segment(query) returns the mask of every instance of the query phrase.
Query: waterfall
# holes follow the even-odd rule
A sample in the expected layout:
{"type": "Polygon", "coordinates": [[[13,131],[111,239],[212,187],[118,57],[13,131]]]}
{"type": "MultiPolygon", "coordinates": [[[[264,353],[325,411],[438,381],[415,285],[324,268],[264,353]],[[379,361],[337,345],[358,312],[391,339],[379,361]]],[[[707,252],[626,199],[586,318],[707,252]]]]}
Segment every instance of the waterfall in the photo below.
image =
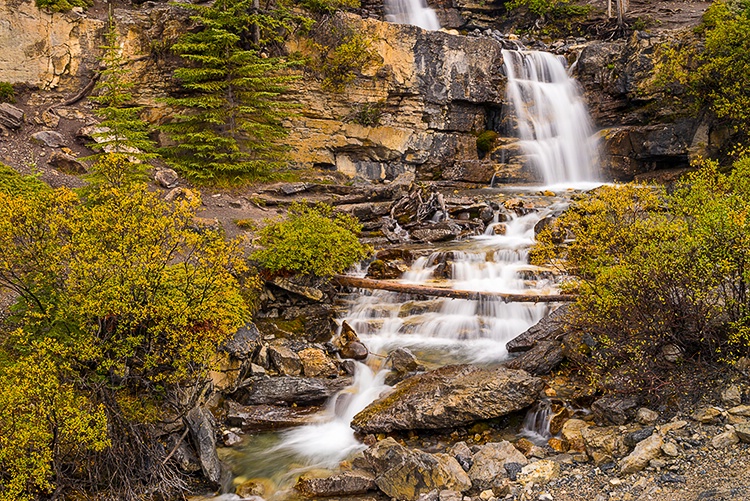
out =
{"type": "Polygon", "coordinates": [[[570,184],[597,181],[597,147],[589,117],[576,82],[567,75],[564,58],[549,53],[532,51],[503,50],[504,65],[507,77],[507,94],[514,111],[517,132],[522,150],[528,161],[541,176],[545,185],[570,184]]]}
{"type": "Polygon", "coordinates": [[[439,30],[441,26],[434,10],[428,7],[425,0],[386,0],[385,5],[386,21],[398,24],[405,24],[417,26],[427,30],[439,30]]]}

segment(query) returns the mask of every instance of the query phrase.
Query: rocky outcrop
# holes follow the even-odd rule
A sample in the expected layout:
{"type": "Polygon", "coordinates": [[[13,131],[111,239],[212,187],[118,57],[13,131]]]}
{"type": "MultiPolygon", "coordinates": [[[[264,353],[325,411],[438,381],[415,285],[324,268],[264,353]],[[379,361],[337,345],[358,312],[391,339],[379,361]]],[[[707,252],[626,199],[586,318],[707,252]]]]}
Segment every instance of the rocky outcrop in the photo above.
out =
{"type": "Polygon", "coordinates": [[[499,417],[532,405],[543,385],[542,381],[525,372],[501,368],[488,369],[465,365],[455,365],[445,367],[409,378],[399,383],[389,395],[374,402],[354,417],[351,426],[359,432],[387,432],[395,430],[430,429],[454,427],[480,420],[499,417]]]}
{"type": "Polygon", "coordinates": [[[238,402],[244,405],[260,405],[264,404],[273,405],[320,405],[336,393],[351,384],[351,378],[342,377],[333,379],[321,378],[311,378],[287,376],[275,377],[257,376],[244,380],[239,389],[233,394],[233,398],[238,402]]]}

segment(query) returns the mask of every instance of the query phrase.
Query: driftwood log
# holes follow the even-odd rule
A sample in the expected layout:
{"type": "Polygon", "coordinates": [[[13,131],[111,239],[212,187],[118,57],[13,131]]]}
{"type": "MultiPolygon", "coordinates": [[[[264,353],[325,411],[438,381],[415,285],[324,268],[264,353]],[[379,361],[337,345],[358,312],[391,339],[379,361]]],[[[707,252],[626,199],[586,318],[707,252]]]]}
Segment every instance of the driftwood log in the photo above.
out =
{"type": "Polygon", "coordinates": [[[575,295],[565,294],[551,294],[547,295],[519,294],[496,292],[485,292],[451,289],[401,283],[387,280],[379,280],[341,275],[335,275],[332,280],[336,284],[346,287],[380,290],[409,294],[474,300],[485,299],[499,299],[505,302],[529,302],[533,303],[544,302],[569,302],[575,299],[575,295]]]}

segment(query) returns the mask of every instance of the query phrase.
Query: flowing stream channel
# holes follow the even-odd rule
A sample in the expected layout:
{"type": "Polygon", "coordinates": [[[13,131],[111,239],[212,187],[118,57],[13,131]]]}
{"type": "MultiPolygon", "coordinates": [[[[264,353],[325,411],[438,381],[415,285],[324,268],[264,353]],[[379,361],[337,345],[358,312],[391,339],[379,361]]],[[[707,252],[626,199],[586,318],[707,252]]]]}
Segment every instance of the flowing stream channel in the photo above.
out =
{"type": "MultiPolygon", "coordinates": [[[[349,424],[354,416],[387,389],[383,367],[384,355],[397,348],[408,348],[427,369],[453,363],[498,364],[507,359],[506,343],[540,320],[553,307],[546,303],[505,303],[498,299],[467,300],[414,297],[386,291],[361,291],[344,299],[349,308],[344,318],[355,330],[372,353],[366,364],[357,364],[354,384],[332,399],[316,422],[293,430],[250,437],[241,454],[234,454],[232,461],[239,480],[262,477],[273,483],[274,499],[288,499],[295,478],[302,472],[315,468],[335,468],[340,462],[365,446],[357,441],[349,424]]],[[[543,218],[562,209],[568,202],[571,187],[590,188],[596,179],[596,149],[591,137],[590,123],[575,83],[568,76],[560,58],[545,53],[505,51],[509,101],[513,103],[524,150],[547,184],[553,184],[562,197],[538,196],[541,187],[487,189],[485,195],[520,198],[526,201],[524,210],[498,210],[484,233],[466,240],[432,248],[416,259],[401,279],[402,283],[419,284],[463,290],[540,294],[556,293],[556,278],[551,271],[529,265],[528,252],[534,241],[534,227],[543,218]]]]}

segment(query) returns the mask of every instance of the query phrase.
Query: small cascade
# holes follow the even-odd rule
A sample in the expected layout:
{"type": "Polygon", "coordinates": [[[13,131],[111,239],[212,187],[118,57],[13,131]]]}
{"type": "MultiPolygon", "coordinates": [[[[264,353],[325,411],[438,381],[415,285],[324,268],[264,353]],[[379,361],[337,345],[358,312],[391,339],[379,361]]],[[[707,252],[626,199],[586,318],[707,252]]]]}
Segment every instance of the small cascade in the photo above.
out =
{"type": "Polygon", "coordinates": [[[597,146],[589,116],[576,83],[566,72],[564,58],[546,52],[511,50],[503,50],[504,66],[508,80],[507,95],[513,107],[517,132],[523,152],[546,185],[593,183],[597,181],[597,146]]]}
{"type": "Polygon", "coordinates": [[[399,24],[404,24],[417,26],[427,30],[438,30],[441,28],[440,23],[434,10],[427,6],[425,0],[385,0],[385,19],[389,22],[399,24]]]}
{"type": "Polygon", "coordinates": [[[537,445],[545,445],[548,439],[553,435],[550,430],[551,420],[554,415],[551,402],[548,400],[542,400],[528,411],[523,423],[521,431],[521,435],[527,438],[537,445]]]}

